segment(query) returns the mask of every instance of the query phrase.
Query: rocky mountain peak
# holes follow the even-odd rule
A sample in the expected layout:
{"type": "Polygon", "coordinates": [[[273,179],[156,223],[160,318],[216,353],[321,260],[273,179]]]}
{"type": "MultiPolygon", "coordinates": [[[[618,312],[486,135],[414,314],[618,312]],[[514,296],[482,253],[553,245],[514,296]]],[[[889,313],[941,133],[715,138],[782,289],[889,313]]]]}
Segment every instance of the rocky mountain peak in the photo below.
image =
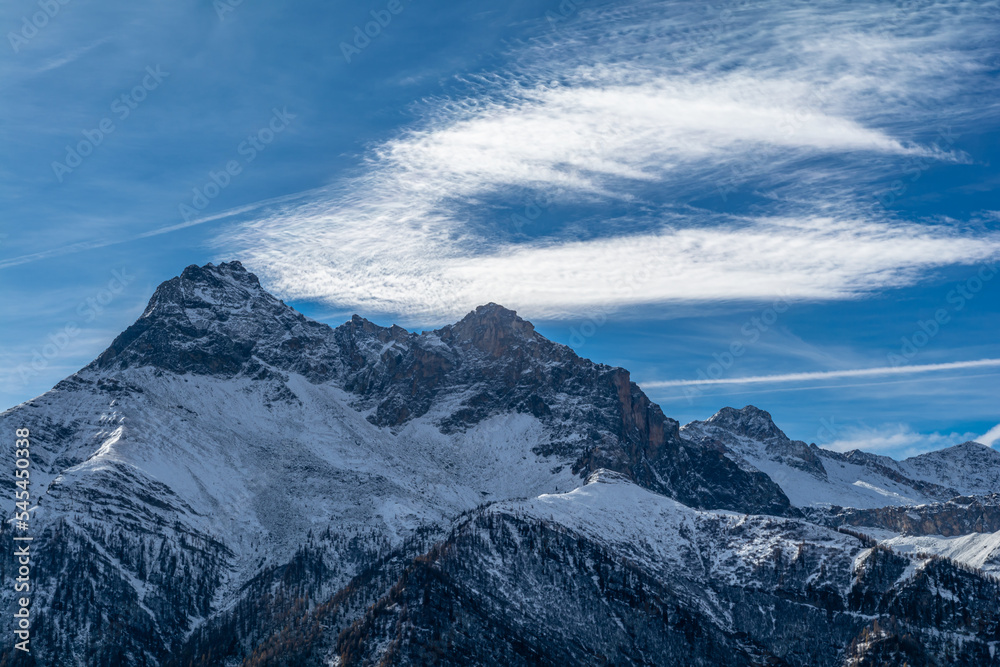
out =
{"type": "Polygon", "coordinates": [[[228,311],[246,310],[249,301],[261,298],[277,305],[281,303],[262,288],[256,275],[247,271],[238,260],[215,265],[210,263],[203,266],[189,265],[180,275],[161,284],[150,300],[142,317],[161,316],[175,316],[183,313],[190,317],[195,312],[210,318],[228,319],[228,311]]]}
{"type": "Polygon", "coordinates": [[[205,284],[216,284],[222,279],[244,284],[248,287],[260,288],[260,284],[256,275],[246,270],[240,261],[234,260],[216,265],[209,263],[203,266],[193,265],[186,267],[179,277],[182,281],[199,282],[205,284]]]}
{"type": "Polygon", "coordinates": [[[775,439],[782,440],[788,440],[787,436],[777,427],[769,413],[749,404],[741,410],[730,407],[723,408],[709,419],[705,423],[719,427],[736,434],[762,441],[775,439]]]}
{"type": "Polygon", "coordinates": [[[967,441],[942,450],[943,451],[953,451],[957,453],[964,452],[975,454],[1000,457],[1000,453],[994,448],[976,441],[967,441]]]}
{"type": "Polygon", "coordinates": [[[904,460],[911,464],[919,464],[925,462],[932,461],[973,464],[977,462],[993,466],[1000,466],[1000,452],[993,448],[975,441],[968,441],[948,447],[914,456],[904,460]]]}
{"type": "Polygon", "coordinates": [[[176,372],[230,376],[243,372],[258,372],[260,363],[250,361],[255,357],[280,368],[312,374],[328,372],[324,360],[333,346],[332,331],[325,325],[309,320],[262,288],[258,279],[236,260],[215,265],[189,266],[178,276],[162,283],[153,294],[142,316],[119,336],[94,363],[98,368],[148,366],[176,372]]]}
{"type": "Polygon", "coordinates": [[[490,303],[478,307],[457,323],[441,330],[439,335],[445,340],[462,345],[469,345],[479,349],[493,357],[502,356],[518,343],[533,340],[537,337],[533,325],[521,318],[513,311],[495,303],[490,303]]]}

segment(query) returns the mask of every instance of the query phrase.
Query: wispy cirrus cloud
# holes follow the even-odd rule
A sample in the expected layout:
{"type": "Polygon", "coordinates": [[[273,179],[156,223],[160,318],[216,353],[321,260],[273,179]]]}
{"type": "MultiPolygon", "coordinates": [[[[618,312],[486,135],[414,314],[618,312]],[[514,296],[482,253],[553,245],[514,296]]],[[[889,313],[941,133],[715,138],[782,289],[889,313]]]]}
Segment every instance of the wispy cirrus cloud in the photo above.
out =
{"type": "Polygon", "coordinates": [[[857,221],[757,219],[697,228],[663,228],[655,233],[576,242],[514,244],[489,249],[474,240],[445,238],[441,232],[450,226],[427,227],[428,218],[402,206],[394,216],[384,209],[375,216],[349,220],[323,213],[319,219],[297,217],[253,229],[243,238],[259,240],[253,248],[247,248],[253,265],[262,265],[274,288],[295,298],[334,301],[421,317],[455,317],[485,300],[513,304],[531,316],[564,316],[608,304],[634,304],[669,301],[763,299],[781,295],[788,300],[846,298],[868,290],[909,283],[916,272],[932,267],[990,257],[1000,249],[1000,239],[983,240],[911,226],[875,226],[857,221]],[[308,232],[310,243],[295,247],[290,257],[289,245],[308,232]]]}
{"type": "Polygon", "coordinates": [[[39,74],[53,70],[75,62],[91,51],[109,42],[111,38],[105,37],[78,48],[73,49],[58,56],[49,59],[34,71],[35,74],[39,74]]]}
{"type": "Polygon", "coordinates": [[[453,97],[424,101],[421,122],[370,149],[359,172],[308,202],[274,209],[221,235],[219,245],[241,256],[285,296],[441,321],[490,300],[506,303],[533,317],[560,317],[592,308],[656,302],[771,298],[836,299],[915,282],[933,267],[990,260],[1000,251],[998,235],[902,221],[864,207],[878,170],[904,160],[967,162],[967,157],[927,139],[930,127],[980,110],[974,105],[950,109],[946,97],[980,84],[983,69],[969,43],[985,36],[974,15],[990,8],[956,4],[903,15],[879,4],[813,7],[755,6],[705,41],[672,38],[700,22],[661,3],[639,3],[628,8],[587,10],[557,32],[515,50],[509,71],[474,78],[453,97]],[[735,172],[759,189],[780,188],[781,195],[753,214],[739,214],[684,204],[712,192],[735,172]],[[504,208],[540,197],[566,210],[514,239],[502,233],[504,208]],[[620,210],[613,225],[599,225],[601,206],[620,210]]]}

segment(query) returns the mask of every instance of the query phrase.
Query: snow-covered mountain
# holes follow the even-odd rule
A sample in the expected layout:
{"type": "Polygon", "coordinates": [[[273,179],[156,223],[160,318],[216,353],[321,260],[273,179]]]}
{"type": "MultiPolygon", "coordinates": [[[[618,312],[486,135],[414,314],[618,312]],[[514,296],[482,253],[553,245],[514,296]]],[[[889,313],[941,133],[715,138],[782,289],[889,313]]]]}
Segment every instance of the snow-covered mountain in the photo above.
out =
{"type": "Polygon", "coordinates": [[[752,406],[741,409],[725,408],[707,420],[689,423],[680,429],[681,437],[703,446],[716,449],[747,470],[762,471],[778,484],[795,507],[832,506],[872,508],[894,505],[906,506],[945,501],[956,496],[988,494],[1000,491],[1000,452],[979,443],[969,442],[899,461],[857,450],[841,453],[789,439],[774,423],[769,413],[752,406]]]}
{"type": "Polygon", "coordinates": [[[979,443],[970,441],[940,450],[926,453],[906,459],[897,464],[899,470],[910,478],[931,482],[958,490],[963,495],[968,496],[994,493],[1000,490],[1000,452],[993,448],[979,443]]]}
{"type": "MultiPolygon", "coordinates": [[[[421,335],[355,318],[335,329],[308,319],[271,295],[237,262],[189,268],[157,289],[143,315],[91,364],[37,398],[0,414],[3,432],[30,429],[35,565],[33,653],[37,665],[297,664],[488,664],[646,663],[653,664],[837,664],[849,656],[890,655],[900,637],[914,637],[928,658],[949,655],[962,664],[989,664],[1000,630],[986,612],[998,585],[981,570],[991,561],[988,538],[936,549],[968,564],[914,555],[920,548],[885,510],[998,491],[995,452],[972,443],[901,462],[858,452],[839,454],[789,440],[762,410],[726,408],[710,419],[681,427],[647,398],[625,370],[594,363],[543,337],[513,312],[495,304],[480,307],[455,324],[421,335]],[[906,601],[926,594],[943,602],[937,618],[928,619],[906,601]],[[874,547],[873,537],[899,548],[874,547]]],[[[976,522],[970,505],[958,505],[949,524],[983,535],[992,519],[976,522]]],[[[0,567],[4,609],[13,609],[14,562],[0,567]]],[[[14,481],[3,479],[3,510],[13,515],[14,481]]],[[[23,659],[5,645],[0,656],[23,659]]]]}
{"type": "Polygon", "coordinates": [[[388,654],[393,664],[422,665],[446,656],[444,664],[530,664],[839,665],[853,659],[859,664],[895,664],[947,654],[952,664],[990,664],[994,659],[997,620],[992,595],[999,589],[996,581],[954,567],[948,561],[899,555],[882,547],[864,547],[856,538],[797,519],[697,510],[639,487],[619,475],[599,471],[573,492],[541,496],[528,502],[495,504],[462,523],[441,546],[410,566],[388,594],[377,602],[341,637],[338,648],[353,660],[375,662],[388,654]],[[940,617],[920,611],[913,601],[931,599],[941,610],[940,617]],[[864,640],[880,631],[880,623],[896,628],[873,643],[864,640]],[[907,648],[890,647],[905,626],[907,648]],[[960,646],[949,637],[963,635],[960,646]]]}

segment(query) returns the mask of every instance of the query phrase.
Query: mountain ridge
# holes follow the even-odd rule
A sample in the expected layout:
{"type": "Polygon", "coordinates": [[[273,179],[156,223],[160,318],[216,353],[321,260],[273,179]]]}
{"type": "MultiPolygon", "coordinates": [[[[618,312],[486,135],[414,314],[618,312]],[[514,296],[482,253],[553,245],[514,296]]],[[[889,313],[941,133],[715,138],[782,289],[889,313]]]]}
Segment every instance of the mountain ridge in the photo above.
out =
{"type": "MultiPolygon", "coordinates": [[[[227,665],[273,656],[261,664],[318,664],[381,655],[392,644],[401,656],[420,654],[404,637],[383,635],[383,616],[365,616],[372,605],[389,613],[410,575],[432,583],[457,573],[470,578],[449,589],[455,604],[479,598],[471,586],[484,572],[440,558],[455,548],[486,568],[494,556],[474,551],[486,543],[522,565],[496,571],[512,605],[529,604],[510,618],[536,619],[528,581],[543,575],[568,578],[564,594],[595,603],[609,595],[653,602],[671,619],[648,647],[611,628],[581,654],[566,642],[560,655],[594,658],[616,649],[636,660],[647,650],[710,651],[708,644],[685,637],[693,622],[735,652],[734,664],[791,658],[807,648],[794,636],[766,639],[751,610],[762,604],[788,620],[800,614],[842,646],[862,630],[861,604],[818,584],[820,574],[847,591],[852,564],[874,539],[841,532],[841,522],[863,531],[874,521],[900,523],[899,514],[840,514],[794,503],[783,489],[798,490],[764,465],[769,461],[811,479],[835,465],[863,466],[786,437],[764,410],[725,408],[707,421],[680,426],[647,397],[625,369],[595,363],[544,337],[512,310],[486,303],[451,325],[418,334],[397,326],[383,327],[356,315],[336,328],[310,320],[270,294],[237,262],[189,268],[157,288],[143,314],[93,362],[35,399],[0,413],[0,427],[31,429],[33,521],[45,573],[36,594],[40,656],[66,664],[185,664],[223,653],[227,665]],[[702,576],[721,544],[741,575],[722,591],[702,576]],[[644,541],[668,527],[686,557],[679,561],[644,541]],[[282,663],[268,647],[291,643],[314,656],[306,662],[282,663]],[[758,592],[777,572],[794,584],[786,592],[796,603],[758,592]],[[800,539],[834,560],[785,558],[800,539]],[[623,541],[614,525],[641,516],[623,541]],[[569,567],[565,560],[601,558],[600,566],[569,567]],[[636,559],[646,559],[627,571],[604,563],[636,559]],[[607,577],[607,590],[586,583],[591,576],[607,577]],[[822,625],[831,614],[848,614],[833,628],[822,625]],[[705,600],[718,594],[729,600],[725,609],[705,600]],[[594,511],[616,519],[595,523],[587,518],[594,511]],[[114,609],[115,641],[105,636],[114,609]],[[561,545],[557,553],[538,550],[545,542],[561,545]],[[806,611],[814,605],[830,607],[821,615],[806,611]],[[574,510],[546,515],[550,506],[574,510]]],[[[921,594],[930,583],[881,584],[882,570],[896,572],[905,557],[879,557],[869,595],[921,594]]],[[[419,599],[413,608],[429,632],[462,632],[419,599]]],[[[635,628],[656,626],[648,605],[629,602],[618,608],[635,628]]],[[[963,526],[972,505],[952,504],[929,516],[941,525],[963,526]]],[[[991,596],[989,579],[973,576],[970,605],[991,596]]],[[[906,620],[938,651],[926,621],[907,611],[906,620]]],[[[5,512],[13,512],[13,480],[0,480],[5,512]]],[[[976,660],[988,635],[979,630],[965,651],[976,660]]],[[[484,631],[508,626],[509,618],[477,619],[484,631]]],[[[574,631],[560,625],[551,636],[573,643],[574,631]]],[[[887,484],[904,473],[880,463],[887,484]]],[[[2,582],[15,575],[7,562],[0,567],[2,582]]],[[[0,602],[11,608],[10,587],[5,585],[0,602]]],[[[545,646],[517,634],[534,652],[545,646]]],[[[979,452],[969,445],[944,456],[979,452]]]]}

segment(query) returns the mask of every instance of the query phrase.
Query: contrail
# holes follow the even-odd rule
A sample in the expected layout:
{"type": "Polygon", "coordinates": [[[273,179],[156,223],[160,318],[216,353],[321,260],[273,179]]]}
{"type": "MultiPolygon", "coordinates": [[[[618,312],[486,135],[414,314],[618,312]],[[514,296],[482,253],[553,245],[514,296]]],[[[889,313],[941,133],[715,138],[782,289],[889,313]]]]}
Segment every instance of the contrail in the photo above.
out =
{"type": "Polygon", "coordinates": [[[710,378],[691,380],[670,380],[639,383],[645,388],[704,385],[749,384],[791,382],[825,379],[920,373],[958,369],[1000,366],[1000,358],[934,364],[912,365],[893,367],[881,367],[827,371],[794,373],[728,378],[710,378]]]}

